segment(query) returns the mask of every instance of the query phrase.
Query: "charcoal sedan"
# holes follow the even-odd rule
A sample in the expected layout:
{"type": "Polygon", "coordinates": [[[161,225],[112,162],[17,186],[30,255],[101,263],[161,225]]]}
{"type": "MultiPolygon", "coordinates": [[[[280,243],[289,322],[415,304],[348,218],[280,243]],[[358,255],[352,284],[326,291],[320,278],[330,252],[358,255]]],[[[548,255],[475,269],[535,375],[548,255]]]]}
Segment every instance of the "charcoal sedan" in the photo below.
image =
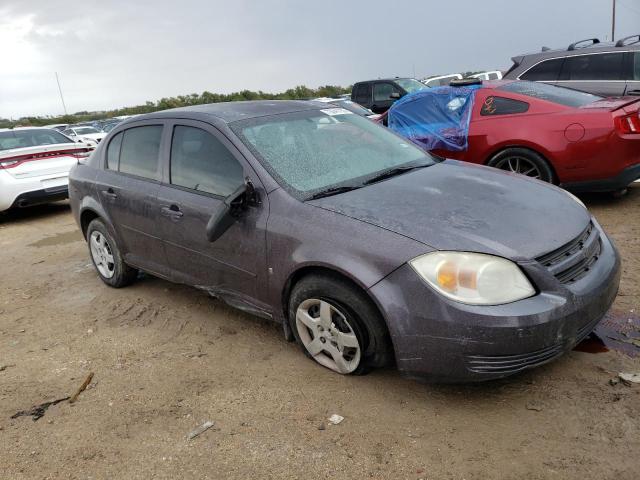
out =
{"type": "Polygon", "coordinates": [[[321,365],[342,374],[362,374],[373,368],[395,363],[404,374],[434,381],[475,381],[502,377],[548,362],[572,347],[592,330],[611,305],[618,289],[620,266],[618,253],[602,228],[574,196],[555,187],[520,175],[453,161],[440,162],[392,132],[344,109],[314,102],[262,101],[195,106],[139,116],[115,126],[86,163],[75,166],[70,175],[70,202],[100,278],[114,288],[134,282],[140,269],[171,281],[198,287],[238,308],[282,323],[285,338],[297,341],[307,355],[321,365]]]}

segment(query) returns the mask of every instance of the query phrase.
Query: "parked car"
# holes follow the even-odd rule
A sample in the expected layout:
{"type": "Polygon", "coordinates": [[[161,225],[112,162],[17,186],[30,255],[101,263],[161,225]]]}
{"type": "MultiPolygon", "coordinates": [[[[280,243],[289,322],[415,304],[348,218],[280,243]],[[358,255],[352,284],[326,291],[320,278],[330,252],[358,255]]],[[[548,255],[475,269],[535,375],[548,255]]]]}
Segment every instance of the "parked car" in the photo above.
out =
{"type": "Polygon", "coordinates": [[[380,117],[380,114],[375,114],[370,110],[348,99],[340,98],[336,98],[323,97],[314,99],[315,102],[329,103],[338,107],[340,107],[352,112],[358,115],[366,117],[374,120],[380,117]]]}
{"type": "Polygon", "coordinates": [[[548,362],[570,349],[593,329],[612,303],[618,287],[620,271],[619,255],[601,227],[580,202],[562,189],[494,169],[452,161],[441,163],[389,130],[356,114],[308,101],[261,101],[221,103],[168,110],[137,117],[115,127],[86,163],[75,166],[70,175],[71,209],[88,243],[91,258],[103,283],[118,288],[135,281],[139,268],[171,281],[197,286],[239,308],[281,323],[287,338],[295,338],[308,355],[323,366],[342,374],[363,374],[370,368],[395,363],[404,374],[446,381],[483,380],[502,377],[548,362]]]}
{"type": "Polygon", "coordinates": [[[527,81],[481,82],[474,91],[473,104],[466,104],[458,86],[442,87],[437,90],[423,92],[404,99],[390,110],[388,121],[389,127],[429,149],[436,155],[490,166],[522,174],[561,186],[571,191],[621,191],[640,176],[640,98],[631,96],[607,99],[580,91],[527,81]],[[468,124],[468,132],[463,128],[453,131],[450,123],[441,123],[446,113],[463,127],[468,124]],[[469,108],[468,116],[458,117],[458,108],[469,108]],[[445,105],[438,106],[430,96],[441,96],[445,105]],[[432,143],[441,137],[443,142],[432,143]]]}
{"type": "Polygon", "coordinates": [[[463,78],[461,74],[455,73],[457,74],[450,74],[441,76],[437,76],[423,79],[422,81],[426,86],[431,87],[448,86],[452,80],[460,80],[463,78]]]}
{"type": "Polygon", "coordinates": [[[398,99],[407,94],[426,88],[424,84],[413,78],[397,78],[371,80],[367,81],[358,82],[353,85],[352,90],[351,99],[357,103],[377,114],[383,113],[398,99]]]}
{"type": "Polygon", "coordinates": [[[572,88],[607,97],[627,95],[640,95],[640,34],[621,39],[614,43],[603,43],[596,38],[575,42],[564,49],[552,50],[544,47],[541,52],[521,55],[512,58],[513,65],[504,76],[505,79],[518,79],[543,82],[572,88]]]}
{"type": "Polygon", "coordinates": [[[92,141],[96,143],[100,142],[104,138],[106,133],[99,130],[91,126],[71,126],[61,132],[75,140],[86,141],[92,141]]]}
{"type": "Polygon", "coordinates": [[[492,80],[499,80],[503,78],[503,75],[501,71],[488,71],[470,75],[470,78],[476,78],[478,79],[487,81],[492,80]]]}
{"type": "Polygon", "coordinates": [[[68,172],[79,160],[87,157],[92,149],[84,144],[74,142],[56,130],[36,127],[0,131],[0,212],[13,207],[22,207],[64,199],[68,197],[68,172]]]}

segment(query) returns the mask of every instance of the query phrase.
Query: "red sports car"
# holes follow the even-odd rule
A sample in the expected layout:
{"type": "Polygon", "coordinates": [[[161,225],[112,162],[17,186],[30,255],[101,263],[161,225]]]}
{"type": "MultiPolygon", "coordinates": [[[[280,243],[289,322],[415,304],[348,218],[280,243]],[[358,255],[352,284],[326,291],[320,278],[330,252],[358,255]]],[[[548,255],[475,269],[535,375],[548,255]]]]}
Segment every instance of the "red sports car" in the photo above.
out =
{"type": "Polygon", "coordinates": [[[473,85],[443,87],[433,90],[433,95],[444,95],[439,113],[437,103],[428,98],[429,92],[419,92],[396,102],[389,113],[389,126],[440,156],[497,167],[544,180],[574,191],[621,191],[640,176],[640,97],[604,98],[570,89],[524,81],[497,81],[473,85]],[[467,95],[455,96],[465,90],[467,95]],[[421,126],[423,133],[423,138],[419,138],[421,126]],[[421,115],[429,109],[429,115],[421,115]]]}

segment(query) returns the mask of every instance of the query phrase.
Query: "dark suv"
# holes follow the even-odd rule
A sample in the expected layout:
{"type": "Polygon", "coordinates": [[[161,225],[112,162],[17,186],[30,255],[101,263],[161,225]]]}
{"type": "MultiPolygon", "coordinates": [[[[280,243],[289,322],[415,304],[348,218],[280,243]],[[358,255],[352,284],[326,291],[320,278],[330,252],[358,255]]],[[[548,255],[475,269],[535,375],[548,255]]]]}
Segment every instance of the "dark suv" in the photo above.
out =
{"type": "Polygon", "coordinates": [[[543,47],[542,52],[512,57],[514,64],[504,76],[505,79],[518,79],[543,82],[584,91],[603,96],[640,95],[640,34],[618,40],[616,43],[602,43],[597,38],[579,41],[570,45],[565,49],[553,50],[543,47]]]}
{"type": "Polygon", "coordinates": [[[371,110],[377,114],[386,112],[394,102],[406,94],[427,88],[424,84],[417,80],[412,78],[397,78],[381,79],[358,82],[353,85],[352,90],[351,99],[362,106],[371,110]]]}

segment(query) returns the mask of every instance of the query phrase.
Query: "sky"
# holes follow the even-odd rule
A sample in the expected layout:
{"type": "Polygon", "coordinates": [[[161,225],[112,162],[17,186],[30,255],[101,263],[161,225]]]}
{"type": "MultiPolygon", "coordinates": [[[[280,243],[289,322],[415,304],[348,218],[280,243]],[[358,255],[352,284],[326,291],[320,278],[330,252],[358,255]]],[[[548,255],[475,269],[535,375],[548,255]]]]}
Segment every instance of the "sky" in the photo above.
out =
{"type": "MultiPolygon", "coordinates": [[[[359,80],[389,76],[425,76],[475,70],[508,69],[512,55],[539,50],[542,46],[563,47],[576,40],[594,37],[610,40],[612,0],[471,0],[441,1],[326,0],[318,1],[272,0],[110,0],[70,2],[55,0],[0,0],[0,118],[15,118],[28,115],[55,115],[64,113],[54,73],[58,73],[68,112],[103,110],[135,105],[165,97],[208,91],[222,93],[247,89],[274,92],[300,85],[349,85],[359,80]]],[[[640,0],[617,0],[616,38],[640,33],[640,0]]]]}

